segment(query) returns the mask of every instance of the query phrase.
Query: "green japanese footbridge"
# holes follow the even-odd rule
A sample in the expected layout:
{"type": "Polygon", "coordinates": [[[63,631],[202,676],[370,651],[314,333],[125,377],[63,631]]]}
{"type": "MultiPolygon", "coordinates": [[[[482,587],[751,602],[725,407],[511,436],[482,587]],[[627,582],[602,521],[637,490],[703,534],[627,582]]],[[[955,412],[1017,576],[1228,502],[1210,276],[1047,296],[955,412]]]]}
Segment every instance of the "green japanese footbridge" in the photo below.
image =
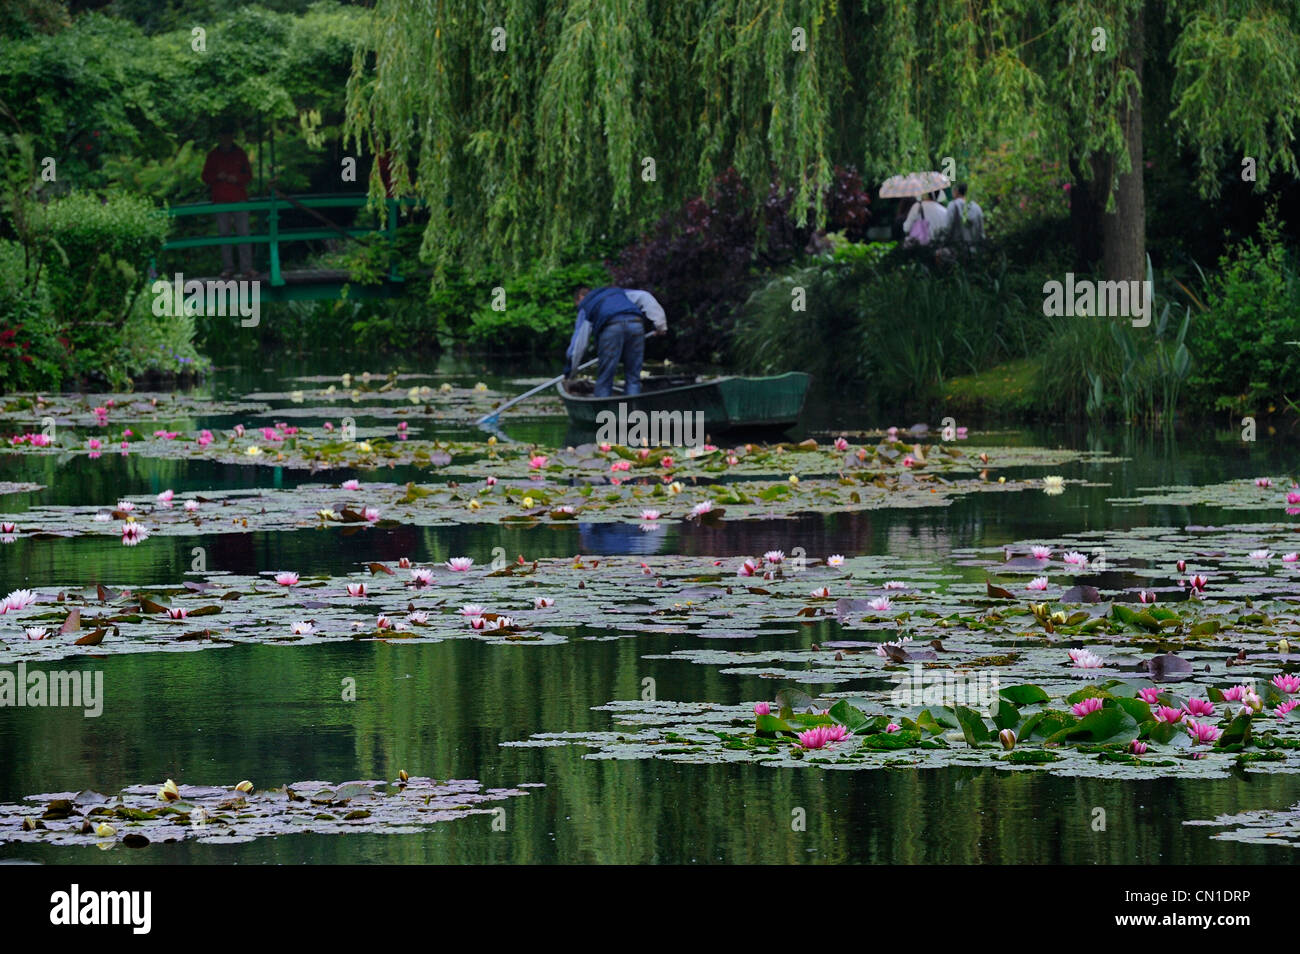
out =
{"type": "MultiPolygon", "coordinates": [[[[163,244],[163,253],[229,245],[253,244],[255,260],[262,258],[257,249],[266,245],[265,267],[258,266],[261,279],[260,294],[262,301],[316,300],[345,298],[384,298],[402,294],[405,277],[399,273],[395,260],[381,282],[360,283],[345,270],[318,268],[284,268],[281,251],[285,244],[325,240],[360,240],[373,236],[394,246],[402,207],[417,205],[417,199],[381,199],[377,221],[369,227],[360,226],[354,214],[351,226],[333,223],[325,213],[330,210],[363,210],[371,200],[364,193],[290,196],[274,189],[268,197],[233,203],[204,203],[169,207],[165,213],[172,219],[202,218],[210,225],[210,234],[174,238],[163,244]],[[250,216],[250,235],[218,236],[215,215],[227,212],[247,212],[250,216]],[[285,228],[281,219],[291,213],[299,213],[293,218],[312,221],[310,226],[285,228]]],[[[201,281],[214,279],[192,276],[201,281]]]]}

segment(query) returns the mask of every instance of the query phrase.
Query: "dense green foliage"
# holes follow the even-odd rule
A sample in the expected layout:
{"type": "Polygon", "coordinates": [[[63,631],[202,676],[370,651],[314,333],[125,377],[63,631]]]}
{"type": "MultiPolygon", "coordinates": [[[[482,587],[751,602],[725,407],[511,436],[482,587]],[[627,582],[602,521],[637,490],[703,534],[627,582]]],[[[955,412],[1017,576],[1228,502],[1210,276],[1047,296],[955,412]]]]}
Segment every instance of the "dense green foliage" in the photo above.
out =
{"type": "Polygon", "coordinates": [[[1300,396],[1297,381],[1300,376],[1300,272],[1293,252],[1282,244],[1277,220],[1271,215],[1260,224],[1258,237],[1248,239],[1229,250],[1219,262],[1220,270],[1207,278],[1205,308],[1194,315],[1189,343],[1198,360],[1190,381],[1193,397],[1204,406],[1259,414],[1300,396]]]}
{"type": "Polygon", "coordinates": [[[938,395],[945,378],[980,370],[996,362],[1026,353],[1039,335],[1032,311],[1041,300],[1041,278],[1022,270],[1011,271],[1001,259],[980,260],[967,267],[937,267],[906,251],[896,249],[884,255],[853,254],[799,268],[768,282],[746,303],[747,330],[736,338],[736,352],[744,367],[761,373],[804,369],[832,388],[848,388],[868,406],[891,403],[923,408],[938,395]]]}

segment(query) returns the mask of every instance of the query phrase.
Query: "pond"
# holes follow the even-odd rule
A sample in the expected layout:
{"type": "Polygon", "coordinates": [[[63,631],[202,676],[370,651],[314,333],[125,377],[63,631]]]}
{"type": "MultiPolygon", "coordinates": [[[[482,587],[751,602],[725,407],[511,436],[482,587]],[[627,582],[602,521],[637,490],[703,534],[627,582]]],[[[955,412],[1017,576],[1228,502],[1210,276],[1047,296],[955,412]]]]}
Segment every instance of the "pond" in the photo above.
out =
{"type": "MultiPolygon", "coordinates": [[[[547,369],[442,360],[434,366],[373,367],[359,402],[347,396],[366,370],[335,354],[219,370],[172,415],[129,412],[130,396],[118,396],[104,431],[218,433],[209,449],[156,437],[86,455],[87,409],[53,405],[0,416],[0,435],[37,430],[43,417],[77,434],[56,453],[20,446],[0,454],[0,484],[40,486],[0,494],[0,520],[18,524],[0,549],[0,594],[31,588],[40,602],[0,619],[0,669],[49,667],[104,678],[99,716],[71,707],[0,708],[0,858],[60,863],[540,862],[1245,863],[1288,861],[1287,848],[1188,823],[1251,812],[1284,812],[1300,799],[1286,722],[1270,770],[1208,758],[1155,769],[1093,771],[1090,751],[1069,771],[1008,771],[984,761],[942,756],[937,764],[777,766],[752,758],[680,758],[619,743],[658,717],[669,729],[711,712],[738,734],[754,703],[793,685],[820,699],[880,700],[887,660],[851,648],[905,630],[917,636],[977,604],[989,583],[1015,591],[1004,613],[1023,632],[1033,598],[1061,603],[1073,581],[1115,593],[1159,590],[1162,606],[1182,609],[1186,595],[1160,560],[1162,547],[1199,555],[1233,600],[1272,599],[1268,635],[1243,635],[1264,680],[1293,666],[1267,645],[1286,630],[1290,578],[1278,555],[1298,520],[1280,501],[1297,460],[1289,437],[1201,429],[1169,437],[1128,430],[970,429],[967,454],[945,460],[933,433],[925,469],[872,483],[829,461],[834,437],[888,454],[883,427],[914,422],[862,420],[850,401],[815,396],[788,452],[755,445],[733,465],[681,462],[682,495],[656,472],[606,498],[600,451],[567,453],[567,422],[554,402],[520,406],[491,447],[471,424],[476,411],[545,377],[547,369]],[[18,806],[43,806],[62,793],[152,791],[174,778],[180,805],[198,805],[201,785],[307,792],[356,780],[397,780],[403,771],[440,794],[449,811],[421,818],[340,795],[304,822],[170,839],[151,828],[148,847],[133,850],[119,835],[20,838],[18,806]],[[348,417],[380,457],[373,469],[319,456],[324,443],[283,441],[348,417]],[[487,634],[411,624],[428,612],[445,621],[462,602],[524,607],[487,634]],[[771,550],[811,561],[807,574],[736,582],[736,567],[771,550]],[[843,601],[894,575],[914,583],[883,618],[843,601]],[[1053,548],[1049,589],[1035,595],[1015,573],[1033,543],[1053,548]],[[26,628],[53,628],[72,612],[106,622],[99,646],[72,644],[94,624],[30,641],[26,628]],[[1059,561],[1066,549],[1103,547],[1112,567],[1076,580],[1059,561]],[[1235,540],[1279,540],[1266,576],[1233,562],[1235,540]],[[285,424],[255,459],[228,433],[285,424]],[[149,535],[128,547],[119,533],[131,501],[149,535]],[[664,517],[648,530],[639,516],[653,490],[664,517]],[[364,610],[351,604],[342,579],[370,586],[364,610]],[[681,519],[702,498],[726,512],[681,519]],[[554,459],[532,474],[526,444],[554,459]],[[408,577],[404,560],[433,574],[427,587],[408,577]],[[316,633],[290,640],[290,624],[306,617],[316,633]],[[1187,528],[1218,527],[1214,550],[1187,528]],[[457,555],[476,560],[466,575],[446,566],[457,555]],[[445,466],[412,454],[447,447],[445,466]],[[1267,498],[1252,496],[1259,476],[1272,477],[1267,498]],[[1047,475],[1065,478],[1060,492],[1043,493],[1047,475]],[[301,575],[293,588],[274,581],[284,570],[301,575]],[[848,558],[836,574],[824,562],[835,553],[848,558]],[[169,619],[167,610],[182,605],[194,618],[169,619]],[[346,519],[372,502],[380,515],[346,519]],[[529,611],[534,594],[557,601],[529,611]],[[170,489],[175,507],[152,503],[170,489]]],[[[1026,649],[1001,683],[1041,682],[1054,697],[1077,685],[1054,658],[1026,649]]],[[[1216,668],[1214,685],[1232,684],[1212,650],[1187,638],[1173,649],[1216,668]]]]}

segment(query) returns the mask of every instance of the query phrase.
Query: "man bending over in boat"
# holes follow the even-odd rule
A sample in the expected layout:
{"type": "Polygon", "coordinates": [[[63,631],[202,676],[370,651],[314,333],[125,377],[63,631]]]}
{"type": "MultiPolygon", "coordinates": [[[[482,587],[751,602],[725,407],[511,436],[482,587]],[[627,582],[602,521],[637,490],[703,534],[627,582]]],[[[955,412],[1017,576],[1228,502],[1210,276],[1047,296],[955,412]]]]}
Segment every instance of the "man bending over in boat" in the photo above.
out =
{"type": "Polygon", "coordinates": [[[621,360],[626,378],[625,394],[631,396],[641,393],[641,373],[647,324],[658,334],[666,332],[666,318],[663,308],[647,291],[609,286],[592,290],[585,287],[576,290],[577,321],[566,355],[565,378],[570,378],[581,363],[591,337],[595,337],[599,363],[593,395],[606,398],[612,394],[614,376],[621,360]]]}

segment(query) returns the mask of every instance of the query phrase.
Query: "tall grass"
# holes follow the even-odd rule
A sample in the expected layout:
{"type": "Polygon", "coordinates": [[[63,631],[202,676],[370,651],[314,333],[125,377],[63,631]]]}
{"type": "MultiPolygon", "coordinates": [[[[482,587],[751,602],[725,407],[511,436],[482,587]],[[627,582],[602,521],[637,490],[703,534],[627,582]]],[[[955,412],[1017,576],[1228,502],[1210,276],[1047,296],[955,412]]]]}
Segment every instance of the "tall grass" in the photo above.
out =
{"type": "Polygon", "coordinates": [[[825,386],[850,389],[864,401],[921,408],[939,395],[946,378],[977,371],[1031,351],[1041,330],[1030,318],[1041,299],[1041,280],[1007,268],[1004,260],[975,260],[943,267],[924,264],[908,253],[895,253],[880,261],[829,262],[801,268],[769,281],[749,298],[734,346],[737,360],[747,370],[763,373],[805,369],[825,386]]]}

